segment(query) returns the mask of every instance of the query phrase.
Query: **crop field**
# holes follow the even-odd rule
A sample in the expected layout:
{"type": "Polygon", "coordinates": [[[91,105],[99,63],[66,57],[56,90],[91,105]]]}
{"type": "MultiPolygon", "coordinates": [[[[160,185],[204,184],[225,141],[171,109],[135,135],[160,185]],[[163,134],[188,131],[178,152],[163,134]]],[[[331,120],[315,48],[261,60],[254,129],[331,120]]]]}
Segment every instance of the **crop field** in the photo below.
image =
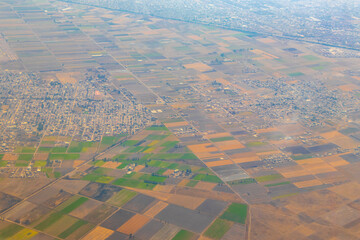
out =
{"type": "Polygon", "coordinates": [[[227,231],[229,231],[233,223],[229,221],[222,219],[216,219],[214,223],[205,231],[204,236],[208,237],[212,239],[220,239],[224,236],[227,231]]]}
{"type": "Polygon", "coordinates": [[[247,212],[248,208],[246,204],[232,203],[228,208],[221,216],[220,218],[223,219],[231,221],[236,222],[243,224],[245,224],[247,216],[247,212]]]}
{"type": "Polygon", "coordinates": [[[196,235],[194,233],[184,230],[180,230],[175,236],[175,237],[171,239],[174,240],[191,240],[196,238],[196,235]]]}
{"type": "Polygon", "coordinates": [[[137,195],[137,193],[126,189],[122,189],[121,191],[116,193],[108,200],[106,201],[109,203],[116,206],[121,207],[137,195]]]}

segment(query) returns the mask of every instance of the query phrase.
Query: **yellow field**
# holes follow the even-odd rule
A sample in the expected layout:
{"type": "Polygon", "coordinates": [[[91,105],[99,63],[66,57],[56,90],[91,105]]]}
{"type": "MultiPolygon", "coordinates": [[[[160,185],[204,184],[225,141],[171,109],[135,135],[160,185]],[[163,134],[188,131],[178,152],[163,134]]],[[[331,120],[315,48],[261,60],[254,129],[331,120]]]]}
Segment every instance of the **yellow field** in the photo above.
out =
{"type": "Polygon", "coordinates": [[[321,180],[316,179],[305,181],[293,183],[296,187],[301,188],[310,187],[324,184],[320,181],[321,180]]]}
{"type": "Polygon", "coordinates": [[[81,239],[84,240],[104,240],[110,236],[114,231],[113,231],[109,229],[98,226],[97,227],[83,238],[81,239]]]}
{"type": "Polygon", "coordinates": [[[150,217],[153,217],[157,215],[159,213],[165,208],[168,206],[168,203],[162,202],[164,201],[160,201],[157,203],[143,214],[150,217]]]}
{"type": "Polygon", "coordinates": [[[143,215],[137,214],[136,215],[129,219],[127,222],[117,229],[117,231],[127,234],[133,234],[135,233],[141,228],[149,221],[150,221],[150,218],[143,215]]]}

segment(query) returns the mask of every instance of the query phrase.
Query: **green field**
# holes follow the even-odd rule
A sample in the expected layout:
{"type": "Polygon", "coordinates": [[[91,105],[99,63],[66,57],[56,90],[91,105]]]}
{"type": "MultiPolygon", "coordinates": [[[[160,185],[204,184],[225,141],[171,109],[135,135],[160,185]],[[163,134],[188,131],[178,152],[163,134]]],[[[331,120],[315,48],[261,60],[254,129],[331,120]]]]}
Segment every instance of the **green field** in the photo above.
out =
{"type": "Polygon", "coordinates": [[[128,140],[124,141],[121,145],[124,146],[133,146],[139,142],[138,140],[128,140]]]}
{"type": "Polygon", "coordinates": [[[55,147],[53,148],[52,148],[51,152],[54,153],[65,153],[67,149],[66,147],[55,147]]]}
{"type": "Polygon", "coordinates": [[[305,74],[301,72],[294,72],[292,73],[288,73],[288,76],[293,77],[302,76],[305,74]]]}
{"type": "Polygon", "coordinates": [[[231,140],[234,140],[234,137],[230,136],[228,136],[226,137],[213,138],[209,139],[213,142],[219,142],[231,140]]]}
{"type": "Polygon", "coordinates": [[[47,163],[47,161],[35,161],[33,165],[35,167],[45,167],[47,163]]]}
{"type": "Polygon", "coordinates": [[[289,181],[284,181],[286,182],[282,182],[270,184],[263,185],[266,187],[271,187],[275,186],[286,185],[292,183],[289,181]]]}
{"type": "Polygon", "coordinates": [[[83,204],[87,201],[88,201],[88,198],[84,197],[81,197],[75,196],[73,197],[65,202],[66,203],[61,204],[57,209],[58,210],[63,214],[67,214],[71,212],[83,204]]]}
{"type": "Polygon", "coordinates": [[[168,177],[158,176],[154,176],[147,174],[142,175],[139,179],[140,179],[140,180],[153,182],[160,183],[164,182],[167,178],[168,177]]]}
{"type": "Polygon", "coordinates": [[[170,135],[157,135],[151,134],[147,136],[146,139],[149,140],[162,140],[169,136],[170,135]]]}
{"type": "Polygon", "coordinates": [[[121,207],[137,195],[137,193],[126,189],[123,189],[119,192],[114,194],[107,202],[111,204],[116,206],[121,207]]]}
{"type": "Polygon", "coordinates": [[[194,238],[195,234],[191,232],[185,230],[181,230],[171,239],[174,240],[190,240],[194,238]]]}
{"type": "Polygon", "coordinates": [[[24,147],[21,149],[21,153],[35,153],[36,149],[37,148],[31,147],[24,147]]]}
{"type": "Polygon", "coordinates": [[[53,213],[48,217],[37,225],[34,228],[38,230],[43,231],[47,228],[49,227],[58,221],[63,215],[63,213],[58,212],[54,212],[56,213],[53,213]]]}
{"type": "Polygon", "coordinates": [[[29,161],[32,159],[33,155],[34,154],[19,154],[18,160],[22,160],[29,161]]]}
{"type": "Polygon", "coordinates": [[[193,180],[196,180],[209,182],[218,183],[222,183],[222,180],[216,176],[214,175],[201,174],[197,174],[194,178],[193,176],[193,180]]]}
{"type": "Polygon", "coordinates": [[[87,222],[83,220],[79,220],[71,226],[60,234],[59,233],[58,237],[63,238],[67,238],[69,236],[78,229],[87,223],[87,222]]]}
{"type": "Polygon", "coordinates": [[[302,160],[312,158],[313,156],[308,154],[304,154],[302,155],[292,155],[291,158],[296,161],[297,160],[302,160]]]}
{"type": "Polygon", "coordinates": [[[50,147],[39,147],[38,150],[38,152],[47,152],[45,153],[50,152],[52,151],[52,148],[50,147]]]}
{"type": "Polygon", "coordinates": [[[2,159],[4,155],[5,154],[0,154],[0,160],[2,160],[2,159]]]}
{"type": "Polygon", "coordinates": [[[306,55],[302,57],[305,59],[311,61],[315,61],[321,59],[317,57],[312,55],[306,55]]]}
{"type": "Polygon", "coordinates": [[[225,234],[231,227],[233,224],[232,222],[222,219],[216,219],[212,225],[205,231],[204,236],[208,237],[212,239],[221,239],[225,234]]]}
{"type": "Polygon", "coordinates": [[[126,134],[121,134],[123,135],[113,136],[103,136],[101,142],[102,145],[112,145],[119,141],[122,137],[126,136],[126,134]]]}
{"type": "Polygon", "coordinates": [[[75,153],[86,152],[87,148],[96,147],[97,147],[98,143],[96,142],[77,142],[73,141],[70,145],[68,149],[68,153],[75,153]]]}
{"type": "Polygon", "coordinates": [[[121,178],[117,179],[111,184],[116,185],[130,187],[134,188],[145,189],[151,190],[157,185],[150,183],[145,183],[141,181],[133,179],[121,178]]]}
{"type": "Polygon", "coordinates": [[[234,185],[243,184],[247,184],[256,183],[256,180],[253,178],[248,178],[244,179],[238,180],[228,182],[229,185],[234,185]]]}
{"type": "Polygon", "coordinates": [[[75,160],[80,158],[80,154],[75,153],[69,154],[52,154],[54,153],[50,154],[50,160],[57,160],[55,159],[62,160],[75,160]]]}
{"type": "Polygon", "coordinates": [[[16,234],[22,230],[23,228],[24,230],[24,228],[18,225],[14,224],[10,224],[10,225],[0,230],[0,239],[6,239],[16,234]]]}
{"type": "Polygon", "coordinates": [[[0,161],[0,167],[6,167],[8,162],[6,161],[0,161]]]}
{"type": "Polygon", "coordinates": [[[221,216],[220,218],[235,222],[242,223],[240,224],[245,224],[247,216],[247,210],[248,206],[245,204],[236,203],[232,203],[228,208],[221,216]]]}
{"type": "Polygon", "coordinates": [[[186,185],[188,187],[195,187],[199,181],[194,180],[190,180],[186,185]]]}
{"type": "Polygon", "coordinates": [[[28,161],[21,160],[17,160],[15,163],[15,167],[26,167],[30,164],[29,163],[28,161]]]}
{"type": "Polygon", "coordinates": [[[258,182],[264,182],[271,181],[283,178],[283,176],[279,174],[273,174],[269,175],[257,177],[254,179],[258,182]]]}
{"type": "Polygon", "coordinates": [[[147,128],[146,129],[146,130],[157,131],[168,131],[168,129],[164,126],[159,126],[153,125],[155,126],[151,126],[147,128]]]}

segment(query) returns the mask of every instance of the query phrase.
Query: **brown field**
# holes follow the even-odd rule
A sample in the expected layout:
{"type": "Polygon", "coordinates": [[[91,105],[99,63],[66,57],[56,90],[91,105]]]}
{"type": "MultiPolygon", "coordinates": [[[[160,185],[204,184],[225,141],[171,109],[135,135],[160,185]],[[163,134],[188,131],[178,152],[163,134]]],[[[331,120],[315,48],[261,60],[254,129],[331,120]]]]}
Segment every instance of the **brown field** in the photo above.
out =
{"type": "Polygon", "coordinates": [[[290,166],[292,167],[287,167],[279,169],[277,171],[286,178],[290,178],[303,176],[310,175],[310,172],[309,172],[302,167],[300,166],[290,166]]]}
{"type": "Polygon", "coordinates": [[[18,155],[17,154],[5,153],[2,160],[7,161],[16,161],[18,159],[18,155]]]}
{"type": "Polygon", "coordinates": [[[163,174],[164,176],[168,176],[174,173],[175,170],[169,169],[167,169],[163,174]]]}
{"type": "Polygon", "coordinates": [[[200,74],[199,76],[198,74],[199,79],[204,81],[211,80],[211,79],[208,75],[204,74],[200,74]]]}
{"type": "Polygon", "coordinates": [[[186,186],[186,184],[187,184],[191,181],[188,179],[184,179],[176,186],[186,186]]]}
{"type": "Polygon", "coordinates": [[[71,180],[63,179],[53,185],[54,187],[58,189],[62,189],[70,193],[76,194],[77,193],[90,182],[86,181],[80,180],[71,180]]]}
{"type": "Polygon", "coordinates": [[[234,162],[230,160],[221,160],[219,161],[206,162],[205,164],[209,167],[213,167],[227,165],[233,164],[234,162]]]}
{"type": "Polygon", "coordinates": [[[213,153],[203,152],[201,153],[194,153],[199,159],[203,159],[206,160],[204,159],[220,158],[225,157],[225,154],[223,153],[213,153]]]}
{"type": "Polygon", "coordinates": [[[212,70],[213,69],[209,66],[203,63],[199,62],[195,63],[189,64],[185,64],[184,67],[188,69],[193,69],[197,70],[201,72],[208,71],[212,70]]]}
{"type": "Polygon", "coordinates": [[[107,161],[106,163],[101,166],[101,167],[115,169],[120,165],[121,165],[121,162],[107,161]]]}
{"type": "Polygon", "coordinates": [[[314,191],[296,195],[287,199],[282,200],[286,204],[285,208],[296,214],[303,212],[309,216],[317,218],[321,215],[326,213],[343,205],[345,199],[339,195],[336,194],[330,191],[323,190],[321,191],[314,191]]]}
{"type": "Polygon", "coordinates": [[[356,182],[350,182],[348,183],[347,183],[329,188],[329,190],[341,196],[351,200],[355,200],[359,198],[360,186],[360,184],[356,182]]]}
{"type": "Polygon", "coordinates": [[[184,109],[189,107],[193,105],[191,103],[183,102],[179,102],[171,105],[173,108],[180,109],[184,109]]]}
{"type": "Polygon", "coordinates": [[[82,160],[74,160],[73,164],[73,168],[75,168],[79,166],[80,165],[86,161],[82,160]]]}
{"type": "Polygon", "coordinates": [[[222,151],[231,150],[242,148],[244,148],[246,147],[237,140],[231,140],[229,141],[217,142],[216,144],[222,151]]]}
{"type": "Polygon", "coordinates": [[[208,134],[207,137],[208,139],[215,138],[225,137],[232,136],[231,134],[227,132],[224,132],[222,133],[208,134]]]}
{"type": "Polygon", "coordinates": [[[323,160],[319,158],[312,158],[310,159],[300,160],[296,162],[300,165],[305,169],[313,174],[317,174],[322,173],[338,171],[336,169],[327,163],[323,160]]]}
{"type": "Polygon", "coordinates": [[[264,129],[256,129],[255,132],[259,134],[262,133],[274,132],[278,132],[280,130],[277,128],[266,128],[264,129]]]}
{"type": "Polygon", "coordinates": [[[360,146],[360,143],[349,137],[344,135],[341,137],[340,135],[338,138],[334,138],[330,140],[329,141],[345,149],[347,149],[356,148],[360,146]]]}
{"type": "Polygon", "coordinates": [[[146,216],[138,214],[137,214],[130,219],[127,222],[117,229],[117,231],[127,234],[133,234],[135,233],[141,228],[149,221],[150,221],[150,218],[146,216]]]}
{"type": "Polygon", "coordinates": [[[278,57],[269,53],[266,52],[259,49],[252,49],[254,50],[250,50],[250,51],[267,59],[277,59],[278,57]]]}
{"type": "Polygon", "coordinates": [[[83,238],[81,239],[86,240],[104,240],[110,236],[114,231],[98,226],[97,227],[83,238]]]}
{"type": "Polygon", "coordinates": [[[238,163],[242,163],[249,162],[258,161],[261,159],[256,155],[247,157],[240,158],[236,158],[232,159],[234,161],[232,162],[238,163]]]}
{"type": "Polygon", "coordinates": [[[156,185],[154,189],[152,190],[155,191],[166,193],[170,193],[174,187],[173,185],[158,185],[160,184],[156,185]]]}
{"type": "Polygon", "coordinates": [[[305,181],[293,183],[296,187],[301,188],[310,187],[324,184],[320,181],[321,180],[316,179],[305,181]]]}
{"type": "Polygon", "coordinates": [[[269,44],[270,43],[274,43],[278,42],[273,39],[269,38],[260,38],[256,40],[259,41],[263,43],[269,44]]]}
{"type": "Polygon", "coordinates": [[[43,139],[43,141],[56,141],[58,137],[59,136],[45,136],[43,139]]]}
{"type": "Polygon", "coordinates": [[[43,160],[43,161],[47,160],[47,159],[49,155],[49,153],[36,153],[35,155],[34,153],[33,159],[36,160],[43,160]]]}
{"type": "Polygon", "coordinates": [[[14,178],[6,178],[1,181],[0,190],[1,191],[8,194],[21,198],[23,198],[29,195],[42,187],[47,184],[51,182],[51,180],[46,177],[41,177],[37,178],[30,179],[14,178]]]}
{"type": "Polygon", "coordinates": [[[332,156],[323,157],[322,159],[332,166],[335,167],[337,167],[347,165],[350,163],[348,162],[340,157],[341,156],[336,155],[332,155],[332,156]]]}
{"type": "Polygon", "coordinates": [[[95,209],[102,203],[91,199],[90,199],[80,206],[71,212],[69,215],[79,218],[83,218],[88,215],[91,211],[95,210],[95,209]]]}
{"type": "Polygon", "coordinates": [[[138,172],[142,170],[145,166],[141,165],[137,165],[134,169],[135,172],[138,172]]]}
{"type": "Polygon", "coordinates": [[[72,225],[79,220],[76,219],[76,218],[68,216],[69,215],[64,215],[64,216],[60,218],[57,222],[46,229],[46,232],[50,234],[55,235],[55,236],[61,233],[72,225]]]}
{"type": "Polygon", "coordinates": [[[214,183],[200,181],[196,184],[195,188],[200,189],[206,190],[208,191],[212,191],[212,189],[218,184],[214,183]]]}
{"type": "Polygon", "coordinates": [[[190,145],[187,147],[194,153],[206,153],[218,151],[218,149],[211,143],[206,143],[202,144],[190,145]]]}
{"type": "Polygon", "coordinates": [[[354,84],[348,84],[344,85],[338,86],[339,89],[347,92],[351,92],[355,90],[358,90],[360,87],[354,84]]]}
{"type": "Polygon", "coordinates": [[[168,128],[177,127],[179,127],[189,125],[189,123],[185,121],[180,122],[166,123],[163,124],[168,128]]]}
{"type": "Polygon", "coordinates": [[[152,218],[155,216],[168,206],[168,203],[162,202],[164,201],[160,201],[158,202],[144,213],[144,215],[145,215],[152,218]]]}
{"type": "Polygon", "coordinates": [[[204,202],[205,199],[196,197],[182,195],[176,194],[171,194],[169,200],[168,198],[168,202],[174,204],[185,207],[186,208],[192,209],[196,209],[200,204],[204,202]]]}

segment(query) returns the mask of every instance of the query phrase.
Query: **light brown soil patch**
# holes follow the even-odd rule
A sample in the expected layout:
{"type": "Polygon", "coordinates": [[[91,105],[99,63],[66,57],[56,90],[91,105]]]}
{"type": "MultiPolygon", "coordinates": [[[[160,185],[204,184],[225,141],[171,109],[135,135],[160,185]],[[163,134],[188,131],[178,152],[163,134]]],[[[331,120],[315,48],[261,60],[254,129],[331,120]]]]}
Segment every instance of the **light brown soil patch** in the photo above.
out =
{"type": "Polygon", "coordinates": [[[293,183],[296,187],[301,188],[316,186],[324,184],[320,181],[321,180],[315,179],[311,180],[305,181],[293,183]]]}
{"type": "Polygon", "coordinates": [[[231,150],[242,148],[244,148],[246,147],[237,140],[231,140],[229,141],[217,142],[216,144],[222,151],[231,150]]]}
{"type": "Polygon", "coordinates": [[[206,162],[205,164],[209,167],[212,167],[221,166],[233,164],[233,161],[229,160],[221,160],[219,161],[206,162]]]}
{"type": "Polygon", "coordinates": [[[356,182],[349,182],[351,183],[346,183],[341,185],[329,188],[329,190],[338,194],[342,196],[351,200],[355,200],[359,198],[360,186],[360,184],[356,182]]]}
{"type": "Polygon", "coordinates": [[[56,76],[61,83],[75,83],[77,82],[77,78],[79,78],[80,73],[78,72],[70,72],[66,73],[56,73],[56,76]]]}
{"type": "Polygon", "coordinates": [[[143,214],[151,218],[155,216],[168,206],[168,203],[161,201],[158,202],[143,214]]]}
{"type": "Polygon", "coordinates": [[[205,143],[203,144],[189,145],[188,148],[194,153],[207,153],[211,152],[218,151],[218,150],[215,146],[214,147],[212,143],[205,143]]]}
{"type": "Polygon", "coordinates": [[[175,127],[179,127],[189,125],[189,123],[185,121],[183,121],[181,122],[165,123],[163,124],[168,128],[175,127]]]}
{"type": "Polygon", "coordinates": [[[81,239],[86,240],[104,240],[110,236],[114,231],[113,231],[109,229],[98,226],[96,228],[83,238],[81,239]]]}
{"type": "Polygon", "coordinates": [[[231,134],[227,132],[224,132],[222,133],[209,134],[208,133],[207,138],[211,139],[212,138],[216,138],[225,137],[232,136],[231,134]]]}
{"type": "Polygon", "coordinates": [[[184,179],[176,186],[183,186],[183,187],[187,185],[190,181],[189,179],[184,179]]]}
{"type": "Polygon", "coordinates": [[[73,167],[75,168],[79,166],[80,165],[86,161],[83,160],[74,160],[73,167]]]}
{"type": "Polygon", "coordinates": [[[36,153],[35,155],[34,153],[33,159],[36,160],[43,160],[43,161],[47,160],[47,159],[49,155],[49,153],[36,153]]]}
{"type": "Polygon", "coordinates": [[[139,214],[137,214],[130,219],[127,222],[117,229],[117,231],[127,234],[134,234],[148,222],[150,221],[150,218],[139,214]]]}
{"type": "Polygon", "coordinates": [[[205,199],[203,198],[199,198],[195,197],[187,196],[176,194],[171,194],[170,199],[169,197],[168,202],[174,204],[185,207],[186,208],[192,209],[196,209],[200,204],[204,202],[205,199]]]}
{"type": "Polygon", "coordinates": [[[189,64],[185,64],[184,66],[185,68],[190,69],[194,69],[202,72],[207,71],[209,71],[213,69],[209,66],[203,63],[199,62],[196,63],[189,64]]]}
{"type": "Polygon", "coordinates": [[[16,161],[18,159],[18,155],[16,154],[7,153],[3,156],[2,160],[7,161],[16,161]]]}
{"type": "Polygon", "coordinates": [[[195,188],[200,189],[206,190],[208,191],[212,191],[212,189],[218,184],[214,183],[204,182],[201,181],[197,183],[195,187],[195,188]]]}

